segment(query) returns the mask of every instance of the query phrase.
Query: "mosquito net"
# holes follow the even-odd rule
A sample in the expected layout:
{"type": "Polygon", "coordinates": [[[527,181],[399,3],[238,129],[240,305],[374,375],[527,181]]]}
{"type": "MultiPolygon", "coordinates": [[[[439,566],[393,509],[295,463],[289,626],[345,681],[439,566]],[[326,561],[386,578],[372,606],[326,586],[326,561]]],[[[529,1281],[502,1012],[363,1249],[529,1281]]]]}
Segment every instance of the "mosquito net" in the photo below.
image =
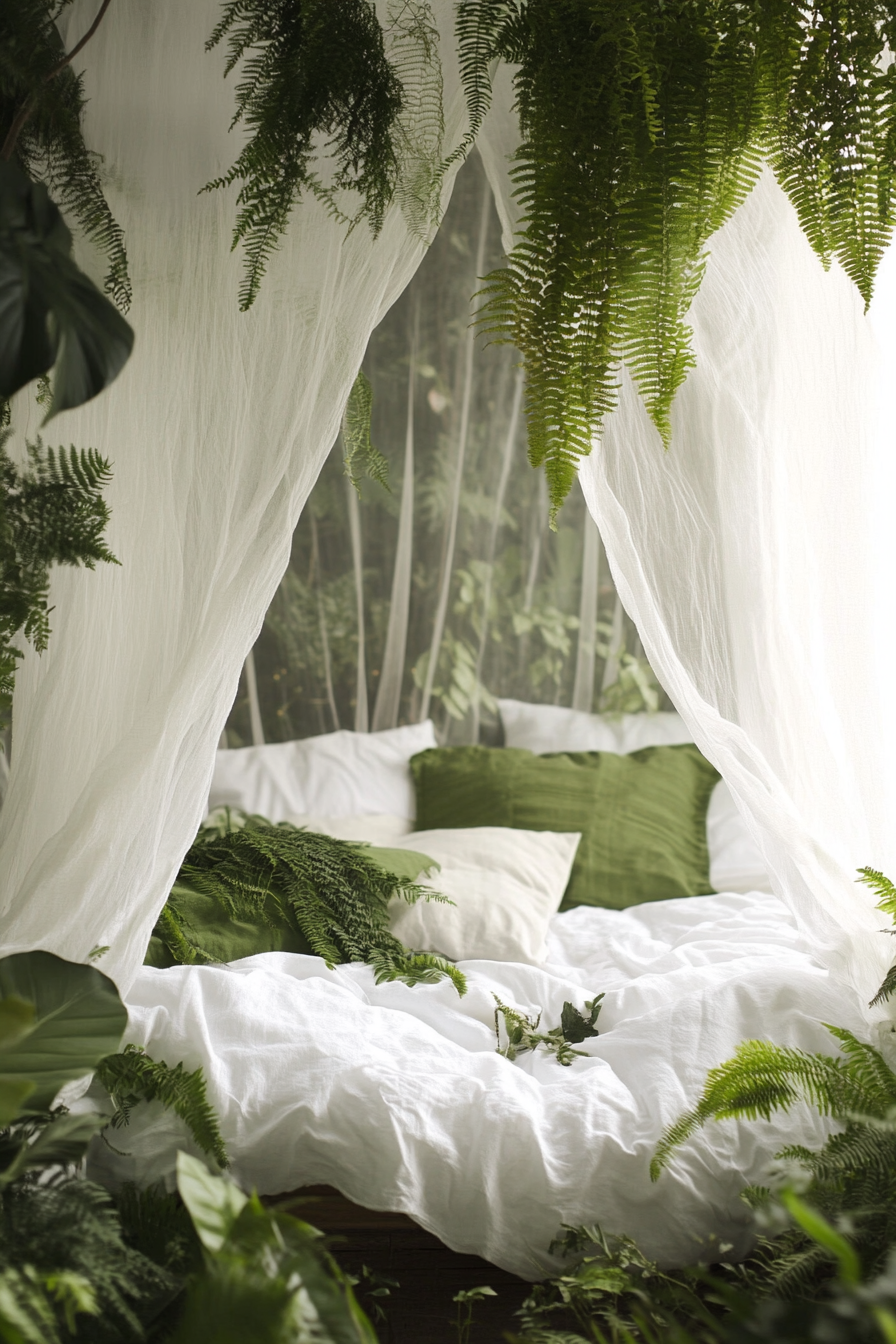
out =
{"type": "MultiPolygon", "coordinates": [[[[128,233],[138,351],[112,390],[59,425],[67,440],[96,447],[115,461],[110,542],[122,568],[54,576],[54,633],[47,654],[26,657],[16,690],[12,776],[0,827],[4,947],[44,946],[76,958],[111,944],[104,966],[126,985],[204,808],[214,752],[250,648],[256,645],[226,730],[231,745],[345,728],[380,728],[432,714],[445,742],[494,741],[498,694],[589,708],[650,709],[664,702],[651,665],[707,754],[727,777],[763,846],[778,889],[818,937],[832,968],[870,992],[888,950],[868,895],[851,880],[862,862],[895,870],[889,762],[896,724],[887,685],[893,631],[890,450],[873,329],[840,271],[822,272],[776,186],[766,179],[716,240],[706,282],[694,307],[698,365],[678,399],[673,447],[665,454],[624,375],[623,400],[551,534],[543,485],[525,464],[521,376],[512,349],[482,346],[469,325],[475,278],[499,263],[513,223],[505,160],[516,139],[506,72],[476,157],[464,169],[442,229],[412,284],[425,249],[396,205],[375,242],[364,225],[349,233],[312,200],[298,209],[251,313],[237,311],[240,258],[229,253],[233,195],[196,193],[233,160],[232,97],[217,54],[201,55],[218,4],[119,0],[88,50],[88,141],[104,153],[111,200],[128,233]],[[374,386],[373,440],[389,461],[389,490],[364,478],[359,499],[343,473],[338,435],[342,408],[361,358],[374,386]]],[[[420,99],[444,81],[445,146],[458,142],[465,122],[453,51],[451,3],[430,6],[442,40],[420,99]]],[[[15,409],[19,432],[35,434],[37,414],[24,403],[15,409]]],[[[69,22],[82,32],[89,8],[75,0],[69,22]]]]}

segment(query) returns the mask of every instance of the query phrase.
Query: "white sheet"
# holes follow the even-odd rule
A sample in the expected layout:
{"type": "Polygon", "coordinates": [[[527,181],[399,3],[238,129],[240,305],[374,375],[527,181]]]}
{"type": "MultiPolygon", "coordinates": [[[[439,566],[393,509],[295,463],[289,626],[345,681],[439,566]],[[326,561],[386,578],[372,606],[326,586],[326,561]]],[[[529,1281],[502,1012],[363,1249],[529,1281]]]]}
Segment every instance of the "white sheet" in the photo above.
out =
{"type": "MultiPolygon", "coordinates": [[[[404,1211],[456,1250],[477,1253],[506,1269],[534,1280],[555,1268],[547,1249],[562,1224],[599,1221],[607,1231],[634,1235],[648,1254],[667,1264],[693,1260],[713,1235],[743,1253],[749,1244],[748,1213],[737,1197],[744,1184],[762,1178],[772,1154],[786,1142],[822,1143],[828,1128],[806,1108],[771,1122],[714,1124],[685,1147],[656,1186],[649,1181],[648,1160],[662,1128],[695,1101],[708,1068],[729,1057],[741,1039],[755,1035],[817,1051],[833,1047],[822,1020],[862,1030],[860,1006],[811,958],[787,909],[770,893],[718,895],[657,903],[619,912],[582,907],[553,917],[545,967],[479,961],[462,963],[471,988],[461,1000],[450,985],[375,987],[370,968],[358,964],[328,971],[318,958],[268,953],[225,967],[143,968],[129,993],[129,1037],[169,1064],[203,1065],[239,1181],[269,1194],[323,1181],[368,1207],[404,1211]],[[578,1003],[606,990],[600,1037],[581,1046],[588,1053],[567,1069],[540,1052],[511,1063],[495,1053],[492,992],[531,1013],[544,1008],[544,1026],[556,1025],[564,998],[578,1003]]],[[[187,1146],[178,1123],[153,1105],[115,1141],[132,1155],[122,1160],[100,1146],[96,1160],[112,1176],[144,1182],[170,1175],[176,1145],[187,1146]]]]}

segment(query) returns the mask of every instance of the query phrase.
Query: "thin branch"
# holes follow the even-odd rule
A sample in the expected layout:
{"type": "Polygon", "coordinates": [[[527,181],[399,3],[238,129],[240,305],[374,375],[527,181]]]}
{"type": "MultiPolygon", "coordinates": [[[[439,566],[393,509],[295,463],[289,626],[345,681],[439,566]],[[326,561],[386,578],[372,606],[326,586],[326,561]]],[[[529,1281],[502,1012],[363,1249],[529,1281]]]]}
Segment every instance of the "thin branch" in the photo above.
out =
{"type": "MultiPolygon", "coordinates": [[[[0,159],[8,160],[12,157],[19,135],[38,105],[39,99],[39,90],[24,103],[13,121],[0,152],[0,159]]],[[[67,55],[43,77],[41,83],[46,84],[67,67],[94,35],[108,8],[111,0],[102,0],[102,4],[93,23],[83,37],[67,55]]]]}

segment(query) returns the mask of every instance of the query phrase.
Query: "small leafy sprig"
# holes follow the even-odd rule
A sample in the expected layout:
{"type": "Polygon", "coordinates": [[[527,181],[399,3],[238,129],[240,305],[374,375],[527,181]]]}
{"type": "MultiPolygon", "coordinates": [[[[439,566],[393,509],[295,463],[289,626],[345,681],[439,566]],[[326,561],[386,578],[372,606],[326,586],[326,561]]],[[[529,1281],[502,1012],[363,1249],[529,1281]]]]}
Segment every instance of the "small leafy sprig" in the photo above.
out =
{"type": "Polygon", "coordinates": [[[595,1025],[605,996],[601,994],[585,1003],[587,1016],[583,1014],[569,1001],[564,1001],[560,1025],[545,1032],[539,1032],[542,1012],[533,1020],[520,1011],[505,1004],[493,993],[496,1006],[494,1017],[498,1053],[513,1062],[521,1054],[536,1050],[540,1046],[555,1056],[562,1066],[572,1065],[574,1057],[586,1055],[584,1051],[574,1049],[573,1045],[600,1034],[595,1025]],[[506,1043],[502,1045],[502,1024],[506,1043]]]}

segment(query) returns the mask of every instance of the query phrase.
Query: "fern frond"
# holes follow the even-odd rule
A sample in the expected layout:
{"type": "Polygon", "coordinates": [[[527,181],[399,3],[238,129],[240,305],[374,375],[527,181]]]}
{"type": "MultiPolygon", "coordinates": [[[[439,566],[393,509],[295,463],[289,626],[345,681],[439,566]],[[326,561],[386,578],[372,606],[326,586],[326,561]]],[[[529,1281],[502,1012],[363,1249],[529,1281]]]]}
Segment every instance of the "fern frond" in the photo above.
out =
{"type": "Polygon", "coordinates": [[[710,1120],[770,1118],[774,1111],[787,1110],[799,1099],[815,1105],[821,1114],[844,1120],[849,1113],[883,1116],[896,1101],[896,1078],[876,1049],[862,1043],[844,1029],[828,1028],[841,1045],[842,1056],[835,1058],[760,1041],[743,1041],[732,1059],[709,1072],[702,1095],[696,1107],[666,1129],[657,1146],[650,1165],[651,1179],[657,1180],[673,1151],[710,1120]]]}
{"type": "Polygon", "coordinates": [[[444,958],[428,953],[410,953],[399,956],[376,950],[371,953],[370,964],[374,967],[376,984],[399,981],[409,985],[435,983],[444,978],[450,979],[461,997],[467,993],[467,979],[456,965],[444,958]]]}
{"type": "Polygon", "coordinates": [[[407,949],[389,930],[390,904],[394,897],[412,904],[420,899],[452,902],[412,880],[385,871],[366,851],[368,847],[301,830],[287,823],[276,824],[226,811],[201,830],[185,859],[156,931],[176,961],[187,962],[210,959],[200,949],[179,906],[178,888],[181,884],[214,900],[234,917],[269,922],[268,903],[272,902],[277,913],[302,935],[314,954],[322,957],[329,966],[354,961],[369,962],[385,974],[391,969],[410,983],[439,976],[450,978],[462,994],[466,989],[464,977],[451,962],[407,949]]]}
{"type": "Polygon", "coordinates": [[[388,462],[372,443],[370,435],[372,410],[372,386],[363,371],[359,369],[348,398],[343,418],[343,437],[345,445],[344,470],[360,496],[360,478],[355,474],[356,464],[363,465],[368,475],[386,490],[390,491],[388,480],[388,462]]]}
{"type": "Polygon", "coordinates": [[[896,885],[881,872],[870,867],[864,867],[857,870],[860,874],[858,881],[871,889],[878,898],[877,909],[889,915],[896,921],[896,885]]]}
{"type": "Polygon", "coordinates": [[[187,1073],[182,1062],[172,1068],[162,1061],[153,1060],[139,1047],[129,1044],[122,1052],[106,1057],[98,1064],[96,1078],[109,1093],[116,1107],[111,1123],[114,1128],[128,1124],[132,1107],[140,1101],[159,1101],[183,1120],[200,1149],[224,1169],[230,1164],[215,1112],[208,1101],[202,1068],[187,1073]]]}
{"type": "Polygon", "coordinates": [[[459,56],[461,82],[467,102],[468,128],[460,143],[445,161],[444,170],[465,157],[474,144],[491,103],[491,67],[501,45],[507,42],[510,24],[518,15],[520,4],[515,0],[460,0],[455,9],[455,33],[459,56]]]}
{"type": "Polygon", "coordinates": [[[444,129],[443,84],[438,31],[428,0],[389,0],[387,37],[388,57],[403,91],[403,107],[395,125],[395,140],[399,166],[396,187],[396,196],[411,233],[428,245],[441,214],[441,188],[444,175],[442,156],[444,129]]]}
{"type": "Polygon", "coordinates": [[[278,247],[294,207],[308,189],[328,201],[338,214],[337,194],[354,191],[362,198],[357,218],[366,217],[376,235],[394,194],[399,170],[394,134],[403,102],[402,87],[386,56],[383,33],[370,0],[229,0],[206,46],[210,50],[227,39],[226,75],[241,65],[233,124],[243,123],[249,138],[228,173],[205,186],[207,191],[240,182],[233,246],[244,245],[246,269],[240,292],[240,308],[247,309],[255,302],[268,261],[278,247]],[[321,142],[333,164],[326,188],[318,177],[314,167],[321,142]]]}

